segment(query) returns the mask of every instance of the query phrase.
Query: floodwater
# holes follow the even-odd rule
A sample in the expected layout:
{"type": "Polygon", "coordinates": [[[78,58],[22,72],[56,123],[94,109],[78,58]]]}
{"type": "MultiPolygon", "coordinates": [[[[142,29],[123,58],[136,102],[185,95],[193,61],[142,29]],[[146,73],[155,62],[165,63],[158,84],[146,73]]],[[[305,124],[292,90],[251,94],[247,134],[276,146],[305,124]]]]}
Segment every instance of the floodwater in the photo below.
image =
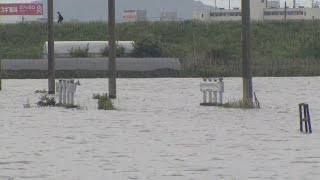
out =
{"type": "MultiPolygon", "coordinates": [[[[77,90],[75,100],[83,109],[77,110],[58,108],[38,108],[34,106],[41,96],[33,91],[47,88],[47,80],[3,80],[3,89],[0,94],[0,180],[34,179],[49,180],[100,180],[104,179],[117,180],[137,179],[142,180],[199,180],[270,179],[309,180],[320,179],[320,83],[320,77],[298,77],[294,78],[254,78],[254,89],[262,106],[259,110],[226,109],[219,107],[199,107],[202,97],[199,87],[200,79],[118,79],[117,99],[114,101],[117,111],[105,111],[97,110],[97,101],[92,99],[92,93],[104,93],[107,89],[108,79],[80,79],[81,85],[77,90]],[[298,113],[298,105],[302,102],[309,102],[313,134],[304,134],[299,132],[298,113]],[[28,108],[22,106],[28,101],[34,107],[28,108]]],[[[225,101],[239,100],[242,96],[242,78],[225,78],[225,101]]]]}

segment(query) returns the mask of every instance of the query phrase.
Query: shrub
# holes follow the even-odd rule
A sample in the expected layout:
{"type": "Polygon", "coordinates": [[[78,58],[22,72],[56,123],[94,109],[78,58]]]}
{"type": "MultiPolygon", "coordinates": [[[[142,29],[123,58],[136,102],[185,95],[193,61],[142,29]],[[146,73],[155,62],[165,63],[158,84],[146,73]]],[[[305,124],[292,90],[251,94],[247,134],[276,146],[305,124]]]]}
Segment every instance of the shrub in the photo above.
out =
{"type": "Polygon", "coordinates": [[[233,100],[235,101],[228,102],[223,105],[224,108],[236,108],[251,109],[255,108],[255,106],[253,102],[252,101],[244,100],[233,100]]]}
{"type": "Polygon", "coordinates": [[[55,106],[56,104],[55,98],[53,97],[48,97],[45,95],[41,97],[41,100],[36,103],[38,107],[42,107],[55,106]]]}
{"type": "Polygon", "coordinates": [[[162,52],[162,45],[159,37],[156,36],[151,34],[150,34],[140,37],[134,44],[134,48],[132,54],[132,56],[137,57],[162,57],[163,53],[162,52]]]}
{"type": "Polygon", "coordinates": [[[102,95],[98,94],[93,94],[93,99],[98,99],[98,109],[101,110],[115,110],[115,108],[112,103],[112,102],[106,93],[102,95]]]}
{"type": "Polygon", "coordinates": [[[89,44],[87,44],[87,46],[82,48],[78,47],[79,48],[72,48],[69,50],[68,50],[71,57],[78,58],[76,57],[84,58],[89,57],[89,44]]]}
{"type": "MultiPolygon", "coordinates": [[[[118,46],[120,45],[116,44],[116,57],[126,57],[125,48],[122,46],[118,46]]],[[[106,46],[105,48],[100,50],[101,55],[107,57],[109,56],[109,48],[106,46]]]]}

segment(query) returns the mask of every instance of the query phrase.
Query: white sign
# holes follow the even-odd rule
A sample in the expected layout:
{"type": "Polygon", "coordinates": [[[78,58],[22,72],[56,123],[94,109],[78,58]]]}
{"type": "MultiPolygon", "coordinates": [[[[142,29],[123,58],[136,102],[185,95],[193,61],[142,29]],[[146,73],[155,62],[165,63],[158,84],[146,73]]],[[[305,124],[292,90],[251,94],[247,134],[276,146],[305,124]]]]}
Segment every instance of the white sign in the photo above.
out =
{"type": "Polygon", "coordinates": [[[137,19],[137,11],[135,10],[125,10],[123,14],[123,19],[126,21],[136,21],[137,19]]]}
{"type": "Polygon", "coordinates": [[[200,90],[203,91],[218,91],[218,82],[204,82],[200,83],[200,90]]]}

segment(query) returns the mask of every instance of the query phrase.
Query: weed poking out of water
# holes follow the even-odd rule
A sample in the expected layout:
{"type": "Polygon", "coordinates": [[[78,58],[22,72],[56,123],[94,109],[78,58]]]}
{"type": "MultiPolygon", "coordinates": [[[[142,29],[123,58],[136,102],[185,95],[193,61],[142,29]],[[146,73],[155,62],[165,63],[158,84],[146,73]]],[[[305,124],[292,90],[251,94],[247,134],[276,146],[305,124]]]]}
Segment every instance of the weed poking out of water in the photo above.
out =
{"type": "Polygon", "coordinates": [[[244,100],[233,100],[235,101],[228,102],[223,105],[224,108],[236,108],[251,109],[256,108],[254,103],[252,101],[244,100]]]}
{"type": "Polygon", "coordinates": [[[37,90],[36,89],[35,94],[40,94],[40,93],[44,94],[42,93],[47,93],[47,90],[43,89],[44,90],[37,90]]]}
{"type": "Polygon", "coordinates": [[[26,104],[23,104],[24,108],[31,108],[31,104],[30,103],[29,98],[27,98],[26,104]]]}
{"type": "Polygon", "coordinates": [[[98,99],[98,109],[101,110],[116,110],[115,107],[114,107],[112,102],[106,93],[102,94],[104,95],[97,94],[93,94],[93,99],[98,99]]]}
{"type": "Polygon", "coordinates": [[[41,97],[41,100],[36,103],[38,107],[42,107],[55,106],[56,104],[55,98],[53,97],[49,97],[45,95],[41,97]]]}

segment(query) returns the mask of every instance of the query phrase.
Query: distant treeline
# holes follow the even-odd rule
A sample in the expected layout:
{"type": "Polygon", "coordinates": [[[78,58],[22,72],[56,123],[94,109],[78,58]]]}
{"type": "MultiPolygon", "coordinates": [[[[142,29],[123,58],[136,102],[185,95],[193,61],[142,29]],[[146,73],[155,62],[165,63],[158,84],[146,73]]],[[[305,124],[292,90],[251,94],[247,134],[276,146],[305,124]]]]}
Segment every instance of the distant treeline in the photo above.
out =
{"type": "MultiPolygon", "coordinates": [[[[206,23],[190,21],[184,21],[182,22],[146,22],[124,23],[117,24],[116,28],[117,40],[122,41],[132,40],[136,42],[134,50],[130,56],[137,57],[175,57],[179,58],[182,66],[182,76],[188,77],[195,76],[241,76],[241,22],[222,22],[206,23]]],[[[255,22],[252,26],[252,40],[253,72],[254,76],[309,76],[320,75],[320,21],[265,21],[263,22],[255,22]]],[[[7,59],[15,58],[19,59],[30,58],[40,58],[44,42],[47,40],[47,25],[40,23],[33,23],[29,24],[0,24],[0,58],[7,59]]],[[[108,40],[107,29],[107,24],[102,22],[92,22],[88,23],[67,23],[55,25],[55,40],[60,41],[103,41],[108,40]]]]}

